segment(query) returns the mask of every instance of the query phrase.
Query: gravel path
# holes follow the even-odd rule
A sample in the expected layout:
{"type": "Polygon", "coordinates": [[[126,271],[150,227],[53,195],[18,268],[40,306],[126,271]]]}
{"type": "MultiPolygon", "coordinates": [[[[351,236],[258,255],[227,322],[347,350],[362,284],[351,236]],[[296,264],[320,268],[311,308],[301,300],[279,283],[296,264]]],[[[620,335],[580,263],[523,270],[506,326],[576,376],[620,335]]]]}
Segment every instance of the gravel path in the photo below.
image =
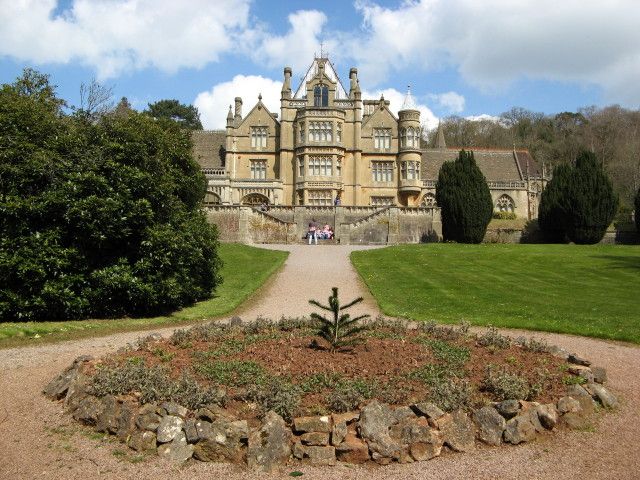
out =
{"type": "MultiPolygon", "coordinates": [[[[63,414],[60,404],[48,400],[40,393],[44,385],[80,354],[103,355],[137,338],[135,332],[102,337],[34,347],[0,350],[0,479],[78,479],[82,478],[129,479],[175,479],[176,475],[201,478],[242,479],[286,477],[288,470],[278,475],[260,475],[226,464],[195,463],[180,467],[166,463],[157,457],[150,457],[137,464],[127,460],[120,454],[127,449],[114,441],[95,439],[90,430],[80,427],[63,414]]],[[[375,480],[379,478],[406,479],[640,479],[640,458],[637,440],[640,429],[640,348],[574,336],[547,334],[534,334],[538,337],[590,358],[595,364],[608,368],[609,387],[622,398],[622,405],[617,412],[601,416],[592,430],[576,432],[561,432],[529,444],[516,447],[482,448],[473,453],[447,454],[431,461],[405,465],[394,465],[382,468],[338,466],[332,469],[303,467],[304,478],[323,480],[329,475],[334,478],[375,480]]],[[[259,314],[268,317],[304,315],[309,312],[308,298],[326,299],[332,286],[339,286],[342,298],[349,300],[358,295],[366,297],[361,308],[374,314],[378,311],[373,300],[366,292],[348,260],[348,253],[359,246],[281,246],[291,252],[284,269],[238,315],[249,320],[259,314]]],[[[166,335],[172,330],[159,331],[166,335]]]]}

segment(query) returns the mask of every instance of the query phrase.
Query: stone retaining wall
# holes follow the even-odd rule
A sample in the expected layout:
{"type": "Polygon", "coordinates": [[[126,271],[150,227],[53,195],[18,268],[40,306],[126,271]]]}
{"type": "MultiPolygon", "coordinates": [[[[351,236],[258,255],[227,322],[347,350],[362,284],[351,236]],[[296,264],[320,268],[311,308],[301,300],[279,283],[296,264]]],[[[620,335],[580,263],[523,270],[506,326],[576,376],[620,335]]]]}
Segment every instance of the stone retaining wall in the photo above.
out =
{"type": "Polygon", "coordinates": [[[480,443],[496,446],[502,444],[517,444],[534,440],[537,436],[548,434],[562,424],[572,428],[583,428],[596,407],[615,408],[618,400],[602,384],[607,380],[604,369],[590,366],[590,362],[557,348],[555,352],[570,363],[569,371],[577,383],[569,386],[565,396],[552,403],[544,404],[514,399],[492,404],[470,412],[459,410],[447,414],[432,403],[420,403],[407,406],[393,407],[373,400],[359,411],[327,415],[295,418],[289,423],[273,411],[267,412],[259,424],[251,426],[247,420],[236,418],[216,404],[193,411],[172,402],[141,405],[135,396],[107,396],[98,398],[90,394],[89,379],[81,368],[91,357],[81,357],[43,389],[46,396],[61,401],[74,418],[98,431],[115,435],[132,449],[141,452],[152,452],[177,462],[184,462],[192,458],[203,461],[243,463],[253,470],[271,471],[289,463],[301,462],[316,465],[334,465],[338,462],[357,464],[369,462],[385,465],[393,462],[406,463],[429,460],[440,455],[445,447],[454,452],[470,452],[480,443]]]}

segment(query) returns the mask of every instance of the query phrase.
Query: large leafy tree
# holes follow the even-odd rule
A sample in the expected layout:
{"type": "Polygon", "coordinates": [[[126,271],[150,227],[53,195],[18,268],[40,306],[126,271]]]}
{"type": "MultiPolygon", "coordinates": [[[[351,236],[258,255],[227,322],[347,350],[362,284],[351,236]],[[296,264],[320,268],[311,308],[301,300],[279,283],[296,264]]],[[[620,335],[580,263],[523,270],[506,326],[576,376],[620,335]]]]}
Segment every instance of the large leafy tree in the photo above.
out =
{"type": "Polygon", "coordinates": [[[593,152],[583,151],[577,156],[575,165],[561,165],[554,170],[554,176],[542,194],[539,219],[541,229],[549,241],[563,241],[567,240],[580,244],[594,244],[602,239],[617,210],[619,197],[614,193],[611,182],[593,152]]]}
{"type": "Polygon", "coordinates": [[[199,208],[205,191],[205,180],[192,157],[189,133],[174,123],[155,122],[147,116],[132,112],[128,115],[105,115],[96,122],[80,116],[64,116],[61,111],[62,102],[57,98],[46,76],[28,70],[15,84],[3,86],[0,92],[0,318],[7,320],[65,319],[150,314],[177,308],[208,296],[220,281],[216,229],[207,223],[199,208]]]}
{"type": "Polygon", "coordinates": [[[441,167],[436,187],[436,200],[441,209],[444,240],[465,243],[479,243],[483,240],[487,226],[491,219],[493,208],[490,192],[485,178],[475,162],[473,152],[462,150],[454,162],[447,162],[441,167]]]}
{"type": "Polygon", "coordinates": [[[203,127],[200,120],[200,116],[197,108],[192,105],[181,104],[178,100],[172,99],[165,99],[154,103],[148,104],[148,108],[145,113],[156,119],[164,119],[173,121],[186,128],[194,130],[201,130],[203,127]]]}
{"type": "Polygon", "coordinates": [[[640,234],[640,189],[639,189],[636,195],[635,200],[635,221],[637,229],[637,230],[640,234]]]}

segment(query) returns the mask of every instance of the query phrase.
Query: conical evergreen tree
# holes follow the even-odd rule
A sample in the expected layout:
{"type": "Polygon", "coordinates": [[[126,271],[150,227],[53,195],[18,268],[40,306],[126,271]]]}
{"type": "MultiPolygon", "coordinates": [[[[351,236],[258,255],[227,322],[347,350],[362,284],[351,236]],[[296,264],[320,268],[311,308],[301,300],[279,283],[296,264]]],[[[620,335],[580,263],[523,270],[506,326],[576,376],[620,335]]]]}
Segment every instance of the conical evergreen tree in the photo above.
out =
{"type": "Polygon", "coordinates": [[[446,162],[440,170],[436,190],[436,200],[441,209],[443,229],[443,235],[446,242],[452,240],[462,243],[479,243],[483,240],[487,226],[492,217],[493,205],[489,189],[485,177],[477,166],[472,152],[462,150],[455,162],[446,162]]]}
{"type": "Polygon", "coordinates": [[[553,243],[567,242],[567,226],[570,222],[567,212],[570,208],[571,203],[568,197],[573,169],[571,165],[563,164],[558,166],[554,169],[552,178],[542,193],[539,209],[538,223],[541,230],[546,241],[553,243]]]}
{"type": "Polygon", "coordinates": [[[638,233],[640,233],[640,189],[639,189],[635,198],[635,221],[638,233]]]}

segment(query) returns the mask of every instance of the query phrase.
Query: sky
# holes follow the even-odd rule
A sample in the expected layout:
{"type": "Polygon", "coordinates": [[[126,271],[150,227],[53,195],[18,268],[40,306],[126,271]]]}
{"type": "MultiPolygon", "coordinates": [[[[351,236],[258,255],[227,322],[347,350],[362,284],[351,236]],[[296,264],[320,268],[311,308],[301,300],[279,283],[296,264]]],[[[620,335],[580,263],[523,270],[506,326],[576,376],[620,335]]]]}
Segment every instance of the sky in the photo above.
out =
{"type": "Polygon", "coordinates": [[[378,99],[383,94],[397,112],[409,86],[425,126],[433,129],[441,118],[453,115],[471,118],[493,118],[515,106],[547,114],[577,110],[582,107],[618,104],[634,110],[640,108],[640,0],[327,0],[321,1],[275,0],[0,0],[0,83],[11,83],[28,66],[50,75],[59,95],[73,105],[79,104],[80,85],[94,79],[112,90],[116,100],[125,96],[138,111],[160,99],[175,99],[198,107],[205,129],[224,128],[228,107],[236,96],[242,96],[244,112],[250,111],[260,93],[271,112],[278,112],[284,66],[292,67],[295,87],[317,54],[326,53],[348,91],[348,69],[356,66],[364,98],[378,99]]]}

